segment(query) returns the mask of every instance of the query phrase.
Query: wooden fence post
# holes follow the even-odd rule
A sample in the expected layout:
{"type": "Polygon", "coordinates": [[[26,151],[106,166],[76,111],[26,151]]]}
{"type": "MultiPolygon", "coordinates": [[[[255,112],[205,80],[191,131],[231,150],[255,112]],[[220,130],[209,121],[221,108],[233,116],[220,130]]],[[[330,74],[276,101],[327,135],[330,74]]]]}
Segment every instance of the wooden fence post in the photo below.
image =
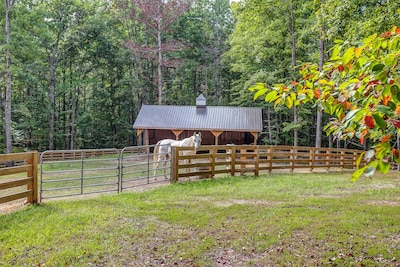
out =
{"type": "Polygon", "coordinates": [[[170,171],[170,179],[171,183],[174,183],[178,181],[178,157],[177,152],[178,154],[176,147],[171,147],[171,154],[170,171]]]}
{"type": "Polygon", "coordinates": [[[260,159],[260,147],[258,144],[256,147],[256,152],[255,167],[255,176],[258,176],[259,175],[260,159]]]}
{"type": "Polygon", "coordinates": [[[295,161],[296,157],[295,152],[296,151],[295,147],[293,147],[290,149],[291,153],[291,172],[294,172],[295,166],[295,161]]]}
{"type": "Polygon", "coordinates": [[[27,198],[27,202],[33,204],[39,203],[38,202],[38,153],[37,151],[34,152],[28,153],[32,155],[27,159],[26,163],[32,166],[31,167],[30,169],[27,173],[27,178],[31,178],[32,182],[27,183],[27,190],[30,191],[31,189],[32,193],[27,198]]]}
{"type": "Polygon", "coordinates": [[[215,174],[216,158],[217,150],[215,146],[212,149],[211,167],[211,177],[207,177],[210,178],[214,178],[215,174]]]}
{"type": "Polygon", "coordinates": [[[36,204],[39,203],[38,194],[38,153],[39,152],[35,151],[32,156],[33,160],[32,172],[33,182],[33,192],[31,204],[32,203],[36,204]]]}
{"type": "Polygon", "coordinates": [[[314,168],[315,156],[315,150],[314,148],[310,148],[310,154],[309,158],[310,162],[309,161],[310,168],[310,172],[312,172],[314,168]]]}
{"type": "Polygon", "coordinates": [[[273,150],[272,146],[269,146],[268,150],[268,154],[267,158],[269,161],[269,173],[273,172],[272,171],[272,166],[273,162],[272,164],[273,154],[273,150]]]}
{"type": "MultiPolygon", "coordinates": [[[[5,162],[5,167],[0,167],[0,176],[10,175],[15,174],[22,174],[26,175],[25,179],[20,176],[14,180],[6,182],[0,182],[0,190],[6,190],[19,187],[26,186],[26,189],[22,190],[22,187],[18,193],[12,192],[3,197],[3,192],[0,193],[0,203],[4,203],[23,198],[26,198],[26,203],[38,203],[38,188],[37,183],[38,177],[37,172],[38,156],[38,152],[27,152],[23,153],[18,153],[4,154],[0,155],[0,162],[5,162]],[[15,166],[8,167],[7,164],[9,162],[16,162],[15,166]]],[[[14,190],[17,191],[18,189],[14,190]]]]}
{"type": "Polygon", "coordinates": [[[341,157],[340,167],[341,165],[341,170],[345,169],[344,168],[345,162],[344,161],[345,157],[345,153],[342,149],[340,156],[341,155],[340,159],[341,157]]]}
{"type": "Polygon", "coordinates": [[[231,157],[230,170],[231,176],[235,176],[236,156],[236,148],[233,144],[231,150],[231,157]]]}
{"type": "Polygon", "coordinates": [[[327,149],[326,158],[326,163],[325,161],[326,165],[327,169],[326,169],[328,173],[330,170],[330,156],[331,152],[330,154],[330,149],[327,149]]]}

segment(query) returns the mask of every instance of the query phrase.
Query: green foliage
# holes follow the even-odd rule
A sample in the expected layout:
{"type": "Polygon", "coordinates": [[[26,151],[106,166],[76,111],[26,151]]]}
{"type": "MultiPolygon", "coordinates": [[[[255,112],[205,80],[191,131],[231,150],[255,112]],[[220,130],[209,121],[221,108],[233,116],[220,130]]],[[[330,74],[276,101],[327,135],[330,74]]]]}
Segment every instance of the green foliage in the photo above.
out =
{"type": "MultiPolygon", "coordinates": [[[[45,150],[49,145],[49,125],[51,104],[49,99],[50,77],[50,59],[54,59],[55,75],[55,104],[54,111],[55,119],[54,132],[56,149],[120,147],[136,144],[136,138],[132,125],[142,104],[155,102],[157,95],[153,81],[156,74],[154,61],[150,58],[143,58],[131,53],[124,44],[127,39],[144,45],[152,40],[138,21],[126,20],[126,15],[117,3],[103,0],[90,1],[60,0],[42,1],[21,0],[13,6],[12,19],[13,85],[12,108],[14,132],[22,138],[13,140],[17,146],[27,149],[45,150]]],[[[187,50],[170,52],[164,55],[178,59],[183,63],[179,68],[165,67],[164,73],[166,100],[168,104],[194,105],[195,99],[201,91],[207,95],[209,104],[228,104],[232,100],[230,92],[232,76],[226,62],[221,62],[223,52],[227,50],[226,40],[231,31],[233,23],[229,1],[211,1],[205,0],[195,2],[192,10],[180,18],[179,24],[164,38],[175,39],[190,45],[187,50]]],[[[5,80],[0,77],[0,111],[4,109],[4,96],[5,80]]],[[[4,40],[4,26],[0,30],[0,51],[5,51],[4,40]]],[[[0,72],[4,73],[5,63],[3,56],[0,60],[0,72]]],[[[4,139],[5,130],[0,122],[0,140],[4,139]]],[[[0,15],[4,13],[4,5],[0,5],[0,15]]],[[[0,16],[0,22],[4,22],[4,16],[0,16]]]]}
{"type": "MultiPolygon", "coordinates": [[[[291,80],[294,72],[292,65],[292,36],[296,40],[296,62],[305,62],[314,59],[318,50],[315,30],[309,26],[315,23],[314,9],[314,1],[290,1],[284,2],[251,0],[253,1],[238,2],[232,6],[236,21],[235,28],[229,39],[230,50],[225,53],[224,57],[230,63],[232,71],[236,72],[238,77],[233,84],[231,93],[235,99],[231,102],[235,105],[252,106],[266,106],[258,99],[254,99],[247,89],[260,81],[269,84],[277,82],[285,83],[291,80]],[[295,15],[294,34],[290,31],[291,23],[290,10],[292,5],[295,15]]],[[[301,128],[301,123],[294,124],[292,111],[285,109],[277,111],[271,111],[271,116],[273,127],[266,126],[267,135],[281,136],[276,141],[282,144],[293,144],[293,138],[288,134],[282,134],[281,129],[285,131],[301,128]]],[[[299,112],[300,122],[312,122],[316,108],[314,108],[314,114],[299,112]]],[[[300,135],[300,144],[310,145],[309,132],[303,131],[300,135]]],[[[289,104],[292,98],[286,98],[289,104]]]]}
{"type": "Polygon", "coordinates": [[[121,41],[127,33],[125,26],[109,12],[106,1],[67,2],[63,1],[38,2],[34,5],[28,0],[15,5],[13,21],[13,87],[13,132],[20,133],[18,139],[14,138],[15,145],[29,149],[44,150],[48,147],[49,123],[49,58],[57,48],[56,63],[55,118],[55,144],[57,149],[80,148],[120,147],[133,144],[134,138],[132,126],[133,122],[132,114],[136,113],[138,109],[134,87],[138,84],[132,77],[130,53],[121,45],[121,41]],[[65,13],[58,13],[59,8],[65,13]]]}
{"type": "Polygon", "coordinates": [[[232,13],[229,4],[229,0],[217,1],[201,0],[194,3],[190,10],[180,17],[174,32],[174,37],[178,39],[183,39],[189,44],[188,48],[180,52],[178,56],[184,63],[175,70],[170,70],[172,80],[168,82],[167,99],[168,104],[182,105],[195,103],[195,98],[201,93],[207,97],[208,105],[226,105],[230,103],[232,99],[230,93],[230,83],[232,79],[229,68],[227,63],[223,61],[222,56],[228,49],[226,41],[232,30],[233,24],[232,13]]]}
{"type": "Polygon", "coordinates": [[[363,39],[366,36],[379,32],[383,32],[392,26],[397,24],[400,18],[400,3],[396,1],[383,1],[367,0],[363,1],[355,0],[344,1],[336,0],[330,1],[318,0],[320,5],[319,14],[319,24],[322,24],[326,31],[325,35],[331,40],[339,39],[355,41],[363,39]]]}
{"type": "MultiPolygon", "coordinates": [[[[149,44],[153,37],[149,35],[138,21],[127,20],[117,2],[101,0],[90,1],[62,0],[38,1],[22,0],[16,2],[12,9],[12,41],[13,83],[12,108],[13,132],[18,133],[21,138],[13,143],[21,148],[44,150],[49,146],[49,119],[50,109],[49,92],[50,74],[49,59],[57,46],[55,82],[55,145],[56,149],[116,147],[135,144],[136,140],[132,125],[141,104],[155,102],[157,95],[153,81],[156,74],[154,60],[129,53],[124,45],[125,40],[132,40],[141,44],[149,44]]],[[[194,2],[190,11],[181,16],[173,31],[166,34],[165,38],[177,40],[189,45],[186,50],[172,51],[165,55],[177,59],[183,64],[178,67],[165,67],[164,72],[165,99],[167,104],[184,105],[193,104],[200,91],[206,95],[209,105],[235,105],[267,107],[262,99],[252,101],[252,93],[246,90],[260,80],[269,85],[277,83],[287,84],[291,81],[294,72],[291,66],[291,36],[296,38],[296,59],[299,64],[310,61],[315,62],[319,54],[318,39],[322,36],[329,50],[335,39],[360,40],[360,36],[383,31],[398,21],[400,4],[395,1],[312,1],[271,1],[248,0],[240,2],[201,0],[194,2]],[[295,22],[293,35],[290,31],[290,5],[294,8],[295,22]]],[[[300,128],[292,124],[293,114],[288,108],[270,112],[274,139],[267,142],[291,143],[291,136],[280,131],[284,126],[280,123],[284,121],[289,129],[298,128],[300,132],[300,143],[309,145],[316,109],[314,105],[299,111],[300,121],[311,123],[300,128]]],[[[370,115],[380,131],[391,125],[382,115],[390,112],[379,107],[381,114],[370,115]]],[[[5,79],[0,77],[0,109],[3,113],[5,79]]],[[[0,53],[5,53],[4,27],[0,27],[0,53]]],[[[5,126],[0,123],[0,149],[4,144],[5,126]]],[[[374,71],[383,73],[388,62],[374,65],[374,71]]],[[[283,101],[290,105],[296,105],[295,100],[286,94],[283,101]]],[[[0,74],[5,72],[5,57],[0,57],[0,74]]],[[[0,5],[0,24],[4,25],[4,5],[0,5]]],[[[324,108],[333,111],[336,106],[324,102],[324,108]]],[[[352,54],[350,49],[346,60],[351,60],[352,54]]],[[[298,100],[306,99],[309,95],[303,94],[298,100]]],[[[339,53],[339,49],[328,52],[339,53]]],[[[277,97],[272,94],[268,98],[277,97]]]]}
{"type": "Polygon", "coordinates": [[[270,90],[261,83],[249,89],[255,92],[254,97],[257,98],[265,94],[265,101],[289,107],[309,102],[320,104],[325,112],[336,117],[326,127],[327,134],[333,134],[342,140],[357,138],[362,145],[367,138],[372,141],[374,153],[364,154],[368,163],[353,174],[353,179],[357,179],[363,172],[367,176],[373,176],[375,169],[387,174],[390,168],[390,161],[400,162],[399,151],[391,146],[391,137],[396,135],[399,131],[400,125],[400,118],[398,89],[400,84],[400,79],[398,65],[400,58],[400,30],[394,26],[391,31],[379,35],[375,34],[368,37],[359,46],[350,46],[344,42],[339,42],[333,49],[330,61],[325,64],[322,72],[318,71],[316,65],[308,64],[299,69],[303,79],[298,83],[293,81],[290,85],[277,84],[270,90]]]}

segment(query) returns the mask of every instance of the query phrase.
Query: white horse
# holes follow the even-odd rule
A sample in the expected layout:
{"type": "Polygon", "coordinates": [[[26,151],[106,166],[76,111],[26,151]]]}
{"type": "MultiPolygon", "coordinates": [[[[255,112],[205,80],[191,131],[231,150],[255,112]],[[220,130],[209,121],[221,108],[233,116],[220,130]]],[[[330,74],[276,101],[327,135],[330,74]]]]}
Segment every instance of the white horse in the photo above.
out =
{"type": "Polygon", "coordinates": [[[171,156],[171,147],[194,147],[195,151],[200,147],[202,139],[201,138],[201,132],[197,133],[195,132],[192,136],[179,141],[171,139],[165,139],[158,141],[154,148],[153,159],[153,169],[154,171],[153,176],[155,176],[158,167],[160,162],[162,162],[163,168],[163,173],[166,180],[167,178],[165,172],[166,165],[167,161],[171,156]]]}

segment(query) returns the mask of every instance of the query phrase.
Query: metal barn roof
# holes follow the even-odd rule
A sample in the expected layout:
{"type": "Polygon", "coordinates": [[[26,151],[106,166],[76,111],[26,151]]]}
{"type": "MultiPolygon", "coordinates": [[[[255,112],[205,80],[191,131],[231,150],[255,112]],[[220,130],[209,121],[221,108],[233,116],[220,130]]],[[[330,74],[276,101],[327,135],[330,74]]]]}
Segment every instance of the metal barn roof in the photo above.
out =
{"type": "Polygon", "coordinates": [[[239,107],[219,106],[208,106],[204,107],[188,106],[153,105],[143,105],[133,126],[136,129],[163,129],[178,130],[182,129],[189,130],[207,130],[256,132],[262,132],[262,108],[239,107]]]}

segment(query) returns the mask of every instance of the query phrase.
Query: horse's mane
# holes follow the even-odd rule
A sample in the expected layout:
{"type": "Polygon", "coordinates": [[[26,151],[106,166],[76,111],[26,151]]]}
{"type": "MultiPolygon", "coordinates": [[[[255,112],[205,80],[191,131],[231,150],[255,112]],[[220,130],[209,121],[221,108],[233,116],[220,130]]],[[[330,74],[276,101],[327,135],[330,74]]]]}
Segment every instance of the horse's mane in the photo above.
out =
{"type": "Polygon", "coordinates": [[[193,146],[194,144],[194,136],[191,136],[182,140],[183,142],[182,141],[182,146],[193,146]]]}

